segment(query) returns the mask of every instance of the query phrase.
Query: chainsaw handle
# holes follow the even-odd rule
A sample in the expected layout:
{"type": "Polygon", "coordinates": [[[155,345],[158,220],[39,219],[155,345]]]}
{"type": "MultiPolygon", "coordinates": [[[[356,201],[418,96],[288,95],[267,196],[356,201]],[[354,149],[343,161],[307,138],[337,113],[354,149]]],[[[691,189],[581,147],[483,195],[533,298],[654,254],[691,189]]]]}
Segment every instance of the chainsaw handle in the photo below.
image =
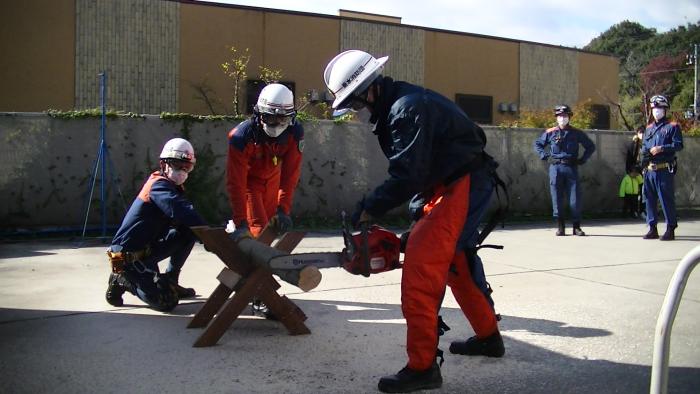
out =
{"type": "Polygon", "coordinates": [[[359,248],[360,250],[360,256],[362,260],[362,270],[361,274],[365,277],[369,277],[371,268],[369,257],[368,242],[368,232],[369,226],[368,222],[360,222],[359,225],[361,233],[362,243],[359,248]]]}

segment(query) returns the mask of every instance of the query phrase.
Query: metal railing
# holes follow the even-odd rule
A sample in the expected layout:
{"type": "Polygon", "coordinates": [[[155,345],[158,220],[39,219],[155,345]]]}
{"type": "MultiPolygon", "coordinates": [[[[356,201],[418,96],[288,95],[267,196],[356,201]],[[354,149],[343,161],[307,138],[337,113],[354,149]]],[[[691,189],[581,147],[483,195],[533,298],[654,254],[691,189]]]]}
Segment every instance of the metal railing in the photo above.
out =
{"type": "Polygon", "coordinates": [[[668,373],[670,349],[670,342],[672,326],[688,279],[692,271],[700,261],[700,246],[697,246],[686,254],[680,262],[672,278],[666,293],[664,301],[657,321],[654,344],[650,390],[650,394],[666,394],[668,386],[668,373]]]}

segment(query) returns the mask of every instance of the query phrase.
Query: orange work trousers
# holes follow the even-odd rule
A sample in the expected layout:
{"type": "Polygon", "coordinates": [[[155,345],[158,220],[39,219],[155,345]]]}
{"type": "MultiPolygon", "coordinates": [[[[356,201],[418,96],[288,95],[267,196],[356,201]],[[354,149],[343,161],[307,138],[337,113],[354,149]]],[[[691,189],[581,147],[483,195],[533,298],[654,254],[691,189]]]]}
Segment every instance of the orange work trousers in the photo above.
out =
{"type": "Polygon", "coordinates": [[[495,333],[498,328],[495,314],[485,295],[475,284],[471,276],[466,255],[463,250],[457,250],[457,242],[468,218],[471,176],[468,174],[441,190],[437,190],[430,202],[425,207],[423,216],[412,229],[405,251],[401,285],[401,299],[402,311],[407,323],[407,341],[408,367],[415,370],[424,370],[430,367],[435,360],[438,343],[437,321],[439,309],[448,284],[457,302],[479,338],[487,337],[495,333]]]}
{"type": "Polygon", "coordinates": [[[248,189],[246,193],[246,215],[251,233],[254,237],[258,237],[271,218],[275,215],[278,204],[278,197],[280,180],[279,175],[265,182],[261,181],[252,181],[249,179],[248,189]]]}

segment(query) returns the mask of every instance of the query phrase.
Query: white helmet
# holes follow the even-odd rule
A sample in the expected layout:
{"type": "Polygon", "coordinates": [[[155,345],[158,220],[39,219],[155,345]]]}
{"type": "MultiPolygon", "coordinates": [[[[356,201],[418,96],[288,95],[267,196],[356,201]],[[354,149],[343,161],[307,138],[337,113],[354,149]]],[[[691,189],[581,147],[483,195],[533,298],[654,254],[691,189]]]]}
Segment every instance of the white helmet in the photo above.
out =
{"type": "Polygon", "coordinates": [[[368,53],[360,50],[349,50],[339,54],[329,62],[324,72],[324,79],[328,88],[335,97],[332,108],[338,108],[349,96],[355,92],[360,93],[366,89],[382,71],[384,63],[388,60],[388,56],[377,59],[368,53]]]}
{"type": "Polygon", "coordinates": [[[164,145],[159,159],[174,159],[189,162],[195,165],[196,161],[194,150],[191,144],[187,140],[180,138],[173,138],[164,145]]]}
{"type": "Polygon", "coordinates": [[[290,89],[283,85],[278,83],[273,83],[264,87],[260,93],[255,108],[256,112],[263,114],[263,113],[275,115],[290,116],[295,115],[293,94],[290,89]]]}

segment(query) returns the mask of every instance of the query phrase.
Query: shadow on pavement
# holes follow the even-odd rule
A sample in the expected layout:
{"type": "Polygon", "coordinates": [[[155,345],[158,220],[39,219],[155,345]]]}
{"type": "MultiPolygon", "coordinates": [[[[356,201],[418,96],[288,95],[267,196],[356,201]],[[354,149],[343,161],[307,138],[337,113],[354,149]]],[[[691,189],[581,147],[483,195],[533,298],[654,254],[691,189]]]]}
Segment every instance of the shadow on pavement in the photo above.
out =
{"type": "MultiPolygon", "coordinates": [[[[312,335],[290,336],[280,323],[250,316],[241,316],[229,329],[216,346],[205,348],[191,347],[202,330],[185,328],[190,318],[202,305],[198,301],[178,306],[176,314],[144,314],[146,307],[119,308],[98,312],[29,310],[0,308],[0,352],[3,356],[0,369],[7,392],[117,392],[168,392],[247,393],[251,392],[332,393],[376,392],[376,383],[380,376],[396,373],[405,363],[405,327],[399,305],[325,300],[295,300],[307,315],[312,335]]],[[[566,337],[595,353],[594,338],[613,335],[606,330],[569,326],[564,322],[505,315],[501,324],[507,351],[502,359],[458,356],[446,353],[442,372],[445,386],[436,392],[549,393],[556,392],[579,393],[648,393],[651,366],[574,357],[516,339],[512,335],[525,331],[545,336],[566,337]]],[[[669,392],[695,392],[700,385],[700,368],[670,368],[669,392]]],[[[448,349],[450,341],[466,338],[472,333],[459,309],[444,307],[442,313],[452,330],[441,338],[440,348],[448,349]]]]}

